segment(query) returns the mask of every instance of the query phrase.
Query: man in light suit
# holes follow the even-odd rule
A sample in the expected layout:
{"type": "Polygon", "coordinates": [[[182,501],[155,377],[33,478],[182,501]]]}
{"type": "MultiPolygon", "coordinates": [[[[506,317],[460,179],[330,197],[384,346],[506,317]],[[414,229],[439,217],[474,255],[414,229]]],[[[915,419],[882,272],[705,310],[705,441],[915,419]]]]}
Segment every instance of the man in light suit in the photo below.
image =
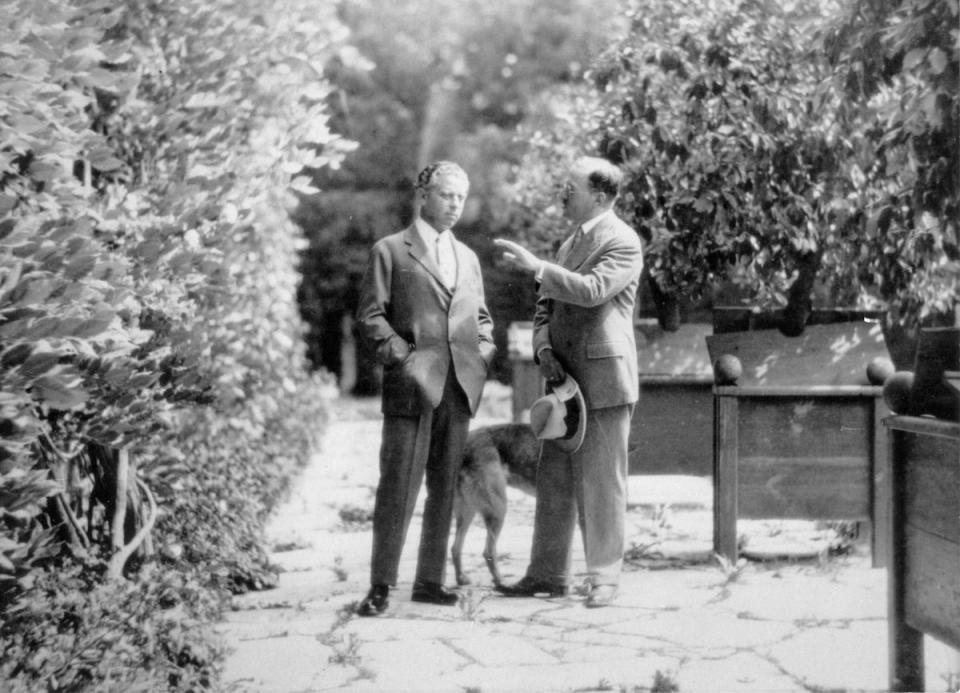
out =
{"type": "Polygon", "coordinates": [[[417,190],[420,213],[410,227],[377,241],[372,250],[359,301],[358,322],[363,335],[374,346],[383,370],[382,405],[383,420],[379,480],[374,509],[370,591],[358,607],[358,614],[371,617],[387,609],[389,589],[397,583],[400,556],[421,483],[425,473],[427,490],[412,601],[449,605],[457,603],[457,594],[443,587],[455,485],[471,416],[476,412],[495,349],[478,258],[469,248],[455,239],[450,229],[461,216],[469,185],[465,172],[453,162],[441,161],[429,165],[418,175],[417,190]]]}
{"type": "Polygon", "coordinates": [[[565,452],[555,441],[543,440],[537,473],[535,524],[531,560],[525,575],[518,583],[498,589],[508,596],[561,595],[567,593],[574,531],[579,521],[586,558],[589,608],[609,605],[616,597],[624,552],[628,438],[631,415],[638,396],[638,374],[633,318],[642,264],[642,248],[636,232],[615,215],[613,207],[623,177],[619,168],[604,159],[582,157],[571,166],[562,196],[565,214],[578,228],[559,248],[555,263],[542,261],[517,243],[498,239],[495,243],[506,250],[504,257],[518,267],[534,273],[539,286],[533,337],[534,355],[548,384],[560,383],[568,373],[578,383],[586,402],[587,420],[583,444],[573,452],[565,452]]]}

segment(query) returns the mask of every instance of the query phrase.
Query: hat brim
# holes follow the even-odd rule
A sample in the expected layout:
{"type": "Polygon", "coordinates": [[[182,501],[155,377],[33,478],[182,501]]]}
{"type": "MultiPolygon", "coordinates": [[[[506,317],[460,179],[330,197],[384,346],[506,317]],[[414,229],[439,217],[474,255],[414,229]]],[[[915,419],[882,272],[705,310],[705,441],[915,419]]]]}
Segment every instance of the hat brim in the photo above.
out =
{"type": "Polygon", "coordinates": [[[582,445],[585,435],[587,414],[586,403],[579,385],[569,374],[567,377],[576,385],[574,397],[567,401],[568,410],[574,408],[575,412],[568,411],[566,422],[569,430],[571,419],[575,419],[576,425],[574,430],[563,437],[550,439],[546,441],[567,453],[573,453],[578,451],[582,445]]]}

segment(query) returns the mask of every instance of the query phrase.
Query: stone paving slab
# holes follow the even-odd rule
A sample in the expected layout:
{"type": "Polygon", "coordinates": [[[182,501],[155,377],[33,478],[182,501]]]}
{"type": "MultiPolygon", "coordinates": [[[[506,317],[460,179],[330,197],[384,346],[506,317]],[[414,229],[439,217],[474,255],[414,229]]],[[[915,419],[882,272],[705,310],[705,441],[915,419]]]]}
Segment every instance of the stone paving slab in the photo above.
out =
{"type": "Polygon", "coordinates": [[[480,632],[470,638],[461,638],[448,641],[450,645],[465,655],[472,661],[484,667],[499,667],[513,665],[531,665],[557,663],[557,657],[550,655],[526,638],[504,635],[493,638],[486,632],[480,632]]]}
{"type": "MultiPolygon", "coordinates": [[[[478,521],[467,537],[464,561],[474,579],[455,608],[410,602],[421,511],[415,513],[401,561],[401,582],[391,594],[391,608],[380,618],[361,619],[352,611],[366,590],[371,540],[369,523],[342,520],[364,506],[372,509],[380,425],[376,406],[370,401],[339,406],[325,445],[268,527],[272,560],[283,569],[277,589],[240,595],[220,628],[233,650],[223,676],[231,690],[267,693],[342,691],[570,692],[675,690],[684,692],[885,691],[887,644],[885,572],[872,568],[864,545],[845,557],[828,555],[829,536],[816,523],[742,523],[739,528],[755,545],[778,537],[791,539],[779,547],[794,560],[743,561],[727,567],[712,559],[712,495],[702,479],[649,477],[631,478],[630,549],[616,606],[587,610],[578,594],[558,598],[508,599],[494,592],[481,554],[484,530],[478,521]],[[804,550],[786,551],[794,541],[804,550]]],[[[502,573],[509,582],[523,575],[529,554],[535,499],[511,488],[506,523],[498,546],[502,573]]],[[[960,657],[928,637],[926,659],[928,690],[945,691],[948,683],[960,684],[960,657]]],[[[583,576],[582,550],[576,545],[573,573],[583,576]]]]}

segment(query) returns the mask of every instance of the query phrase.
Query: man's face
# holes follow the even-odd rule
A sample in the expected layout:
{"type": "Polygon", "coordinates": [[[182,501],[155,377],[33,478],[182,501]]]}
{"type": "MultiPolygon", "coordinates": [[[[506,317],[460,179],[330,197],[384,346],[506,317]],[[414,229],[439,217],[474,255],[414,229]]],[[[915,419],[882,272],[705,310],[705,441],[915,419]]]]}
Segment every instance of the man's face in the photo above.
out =
{"type": "Polygon", "coordinates": [[[561,193],[561,199],[565,216],[572,221],[579,224],[591,218],[595,209],[596,199],[596,194],[589,189],[587,170],[575,165],[569,172],[561,193]]]}
{"type": "Polygon", "coordinates": [[[441,232],[451,228],[460,218],[470,185],[464,176],[442,172],[434,178],[429,188],[421,192],[422,205],[420,212],[421,217],[435,229],[441,232]]]}

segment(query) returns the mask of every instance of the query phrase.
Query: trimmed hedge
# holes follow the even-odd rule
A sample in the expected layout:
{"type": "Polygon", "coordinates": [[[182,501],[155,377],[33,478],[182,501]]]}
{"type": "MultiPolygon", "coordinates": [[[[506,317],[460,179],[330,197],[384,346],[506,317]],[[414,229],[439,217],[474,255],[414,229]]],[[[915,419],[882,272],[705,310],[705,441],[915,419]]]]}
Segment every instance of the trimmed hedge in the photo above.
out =
{"type": "Polygon", "coordinates": [[[9,690],[190,690],[216,686],[222,649],[210,630],[228,592],[264,586],[274,579],[260,543],[263,521],[312,450],[324,424],[322,376],[309,376],[296,300],[297,254],[304,241],[289,217],[298,193],[310,193],[309,172],[336,164],[352,146],[327,128],[325,63],[351,57],[333,3],[286,0],[269,4],[228,0],[105,3],[75,0],[13,1],[4,35],[0,89],[5,94],[0,125],[0,616],[0,676],[9,690]]]}

